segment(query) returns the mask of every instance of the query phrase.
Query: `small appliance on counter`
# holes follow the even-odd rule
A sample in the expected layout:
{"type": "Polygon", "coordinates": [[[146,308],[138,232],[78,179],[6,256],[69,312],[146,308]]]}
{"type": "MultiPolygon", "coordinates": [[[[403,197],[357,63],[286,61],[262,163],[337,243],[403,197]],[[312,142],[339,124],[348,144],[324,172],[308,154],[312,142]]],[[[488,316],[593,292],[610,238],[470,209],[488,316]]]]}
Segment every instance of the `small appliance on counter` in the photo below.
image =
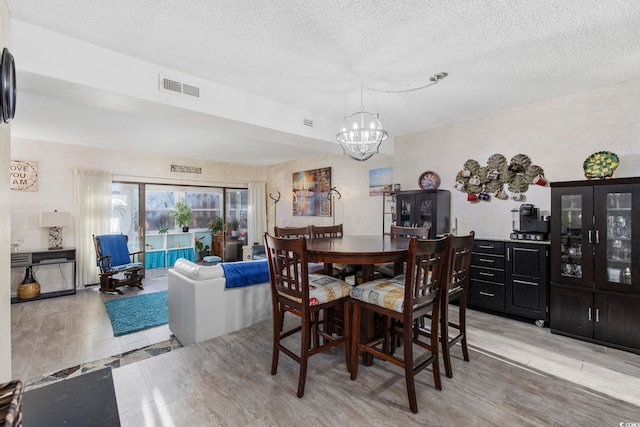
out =
{"type": "Polygon", "coordinates": [[[550,218],[540,219],[539,213],[539,209],[535,208],[533,204],[522,204],[519,209],[511,209],[513,231],[510,235],[511,240],[533,240],[540,241],[547,240],[550,229],[550,218]]]}

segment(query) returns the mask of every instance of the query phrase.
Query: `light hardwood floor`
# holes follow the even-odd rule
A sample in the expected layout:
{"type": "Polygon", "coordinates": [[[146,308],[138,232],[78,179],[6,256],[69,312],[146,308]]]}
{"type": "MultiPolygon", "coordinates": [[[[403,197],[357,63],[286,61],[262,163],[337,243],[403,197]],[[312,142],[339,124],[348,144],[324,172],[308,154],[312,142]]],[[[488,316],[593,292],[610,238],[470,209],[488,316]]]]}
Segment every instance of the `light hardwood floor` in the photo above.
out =
{"type": "MultiPolygon", "coordinates": [[[[356,380],[350,382],[341,348],[311,357],[305,394],[301,400],[296,397],[298,365],[282,354],[278,374],[271,377],[271,322],[265,322],[240,331],[115,369],[113,376],[122,426],[227,425],[430,425],[617,426],[621,423],[640,423],[640,356],[634,354],[551,334],[548,328],[469,309],[468,322],[471,362],[462,361],[459,347],[453,350],[453,379],[443,378],[443,391],[435,391],[430,370],[417,375],[419,414],[409,412],[403,372],[393,365],[376,360],[372,367],[361,366],[356,380]]],[[[84,328],[74,320],[104,307],[87,295],[63,303],[61,298],[42,301],[37,311],[35,302],[12,305],[12,315],[16,306],[34,307],[42,318],[39,322],[22,319],[14,325],[20,334],[31,329],[22,324],[38,324],[41,329],[64,325],[66,334],[42,333],[36,338],[29,366],[60,366],[60,354],[73,354],[66,336],[73,336],[72,328],[84,328]],[[48,360],[46,354],[55,355],[55,362],[48,360]],[[35,349],[40,343],[43,351],[36,354],[35,349]],[[54,352],[44,351],[48,344],[54,352]]],[[[103,324],[97,323],[96,329],[84,332],[110,339],[103,324]]],[[[21,337],[13,341],[26,348],[21,337]]],[[[166,280],[153,290],[166,288],[166,280]]]]}

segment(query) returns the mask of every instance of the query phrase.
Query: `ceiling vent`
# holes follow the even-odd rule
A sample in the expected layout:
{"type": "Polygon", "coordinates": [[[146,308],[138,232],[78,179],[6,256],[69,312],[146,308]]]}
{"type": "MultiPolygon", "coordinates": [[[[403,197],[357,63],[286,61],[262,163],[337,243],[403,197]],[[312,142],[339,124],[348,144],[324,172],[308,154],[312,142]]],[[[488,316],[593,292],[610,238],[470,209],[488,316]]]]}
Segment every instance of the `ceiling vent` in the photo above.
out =
{"type": "Polygon", "coordinates": [[[313,120],[309,119],[306,119],[306,117],[303,121],[304,125],[309,127],[313,127],[313,120]]]}
{"type": "Polygon", "coordinates": [[[166,78],[160,75],[159,76],[159,89],[161,92],[165,92],[181,94],[190,96],[198,98],[200,97],[200,88],[195,86],[186,84],[176,80],[166,78]]]}

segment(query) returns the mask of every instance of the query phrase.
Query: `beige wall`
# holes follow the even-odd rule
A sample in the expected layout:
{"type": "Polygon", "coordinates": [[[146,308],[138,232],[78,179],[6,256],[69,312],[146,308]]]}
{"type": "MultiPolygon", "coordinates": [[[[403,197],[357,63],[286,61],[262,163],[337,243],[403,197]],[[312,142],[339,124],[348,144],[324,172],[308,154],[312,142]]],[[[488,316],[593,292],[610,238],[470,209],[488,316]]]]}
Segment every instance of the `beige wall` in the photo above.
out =
{"type": "MultiPolygon", "coordinates": [[[[587,157],[596,151],[607,150],[617,153],[620,158],[620,165],[613,177],[640,176],[640,79],[524,106],[395,138],[394,176],[404,189],[417,188],[416,178],[425,170],[431,169],[439,173],[442,180],[441,188],[452,190],[452,218],[458,218],[459,232],[475,230],[478,236],[508,238],[511,228],[511,209],[519,206],[522,202],[495,200],[471,203],[466,201],[466,195],[454,189],[455,175],[471,157],[484,165],[492,154],[501,153],[509,160],[518,153],[528,154],[533,163],[542,166],[549,181],[584,180],[582,165],[587,157]]],[[[526,194],[526,203],[532,203],[548,212],[550,208],[550,187],[533,186],[526,194]]]]}
{"type": "MultiPolygon", "coordinates": [[[[8,249],[10,245],[10,222],[9,177],[8,173],[0,174],[0,248],[4,248],[0,253],[0,383],[11,380],[11,332],[10,287],[10,254],[8,249]]],[[[0,124],[0,165],[8,172],[11,146],[10,144],[11,136],[10,124],[0,124]]],[[[8,8],[5,0],[0,0],[0,49],[4,47],[10,48],[10,20],[8,8]]]]}
{"type": "Polygon", "coordinates": [[[336,200],[335,207],[335,224],[343,224],[345,235],[382,234],[382,196],[369,196],[369,170],[388,167],[392,167],[392,157],[383,155],[377,155],[365,162],[358,162],[343,155],[325,154],[312,157],[284,163],[268,167],[268,173],[267,194],[271,193],[275,195],[278,190],[281,194],[281,198],[277,205],[277,216],[275,212],[275,206],[271,199],[267,199],[268,215],[268,229],[271,234],[275,225],[281,226],[326,225],[333,225],[333,217],[325,217],[293,216],[292,203],[292,174],[296,172],[327,167],[331,167],[331,185],[339,191],[342,197],[336,200]]]}
{"type": "MultiPolygon", "coordinates": [[[[188,185],[205,185],[244,186],[251,181],[266,182],[266,168],[193,159],[176,158],[149,153],[125,152],[92,147],[19,139],[13,139],[12,144],[12,160],[38,161],[38,192],[15,191],[11,193],[12,208],[11,213],[11,236],[13,240],[24,239],[21,250],[42,249],[48,246],[48,231],[39,227],[39,212],[56,210],[73,212],[73,178],[74,168],[111,171],[115,179],[124,179],[146,182],[168,183],[188,185]],[[171,164],[199,167],[203,169],[201,174],[175,173],[170,171],[171,164]]],[[[63,228],[63,241],[65,246],[75,247],[74,227],[63,228]]]]}

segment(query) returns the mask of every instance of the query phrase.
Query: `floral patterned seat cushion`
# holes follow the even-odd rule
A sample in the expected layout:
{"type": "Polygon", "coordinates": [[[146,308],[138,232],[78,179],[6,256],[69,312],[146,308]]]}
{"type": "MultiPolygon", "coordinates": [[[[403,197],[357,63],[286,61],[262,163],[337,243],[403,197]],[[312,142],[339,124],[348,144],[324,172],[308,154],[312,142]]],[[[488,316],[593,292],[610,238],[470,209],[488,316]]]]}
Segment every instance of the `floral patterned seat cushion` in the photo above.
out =
{"type": "MultiPolygon", "coordinates": [[[[346,282],[336,278],[327,275],[317,274],[309,274],[309,305],[312,306],[327,303],[344,297],[348,297],[351,293],[352,286],[346,282]]],[[[280,293],[281,295],[301,303],[300,298],[292,298],[291,296],[280,293]]]]}
{"type": "Polygon", "coordinates": [[[393,278],[387,278],[370,281],[353,288],[351,293],[351,297],[360,301],[386,308],[401,313],[404,311],[404,305],[405,279],[404,275],[393,278]]]}

